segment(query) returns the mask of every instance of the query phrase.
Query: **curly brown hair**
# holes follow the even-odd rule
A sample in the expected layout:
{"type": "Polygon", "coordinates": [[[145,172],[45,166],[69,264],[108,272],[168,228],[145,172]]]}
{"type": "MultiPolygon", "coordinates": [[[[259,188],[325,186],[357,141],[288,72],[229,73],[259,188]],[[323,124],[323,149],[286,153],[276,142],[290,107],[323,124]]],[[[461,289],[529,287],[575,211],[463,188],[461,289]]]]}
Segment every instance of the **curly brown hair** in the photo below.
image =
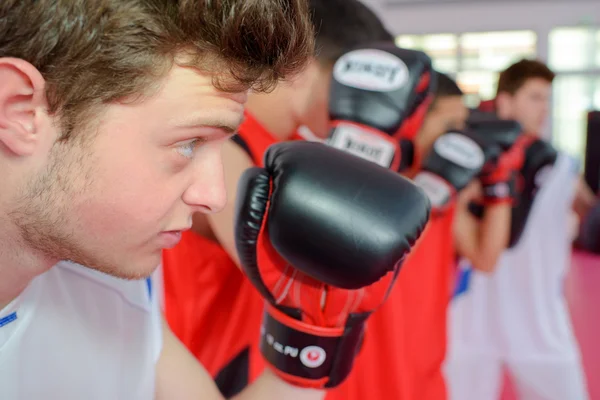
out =
{"type": "Polygon", "coordinates": [[[98,106],[134,95],[143,95],[168,71],[174,62],[196,67],[216,74],[215,86],[223,90],[238,90],[242,88],[251,88],[257,91],[267,91],[280,80],[301,70],[314,52],[314,34],[306,0],[1,0],[0,5],[0,57],[12,57],[25,60],[37,68],[45,79],[49,111],[60,116],[65,138],[69,136],[84,112],[98,106]]]}

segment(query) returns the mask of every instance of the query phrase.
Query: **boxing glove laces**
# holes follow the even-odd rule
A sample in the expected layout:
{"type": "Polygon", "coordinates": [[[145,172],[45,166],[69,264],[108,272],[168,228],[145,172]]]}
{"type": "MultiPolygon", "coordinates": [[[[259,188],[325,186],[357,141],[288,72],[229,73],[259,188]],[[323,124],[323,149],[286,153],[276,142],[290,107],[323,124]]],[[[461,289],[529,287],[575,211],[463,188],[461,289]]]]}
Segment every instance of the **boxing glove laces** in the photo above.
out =
{"type": "Polygon", "coordinates": [[[271,146],[265,156],[265,168],[251,168],[241,177],[236,208],[235,238],[242,269],[266,300],[266,308],[261,335],[261,351],[269,365],[286,381],[303,387],[328,388],[339,385],[349,374],[363,336],[365,320],[384,301],[396,278],[403,260],[425,227],[429,214],[429,203],[424,193],[410,181],[373,163],[318,143],[304,142],[287,142],[271,146]]]}

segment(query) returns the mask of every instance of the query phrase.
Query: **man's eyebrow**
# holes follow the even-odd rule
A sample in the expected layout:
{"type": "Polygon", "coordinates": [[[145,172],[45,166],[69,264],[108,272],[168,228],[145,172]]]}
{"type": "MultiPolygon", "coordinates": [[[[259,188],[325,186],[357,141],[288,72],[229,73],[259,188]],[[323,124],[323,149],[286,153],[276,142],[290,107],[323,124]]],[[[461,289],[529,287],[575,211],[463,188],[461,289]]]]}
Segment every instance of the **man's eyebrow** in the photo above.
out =
{"type": "Polygon", "coordinates": [[[177,128],[181,128],[185,129],[202,127],[213,128],[221,130],[228,134],[234,134],[238,129],[244,118],[235,119],[233,118],[223,118],[205,115],[195,115],[174,121],[173,125],[177,128]]]}

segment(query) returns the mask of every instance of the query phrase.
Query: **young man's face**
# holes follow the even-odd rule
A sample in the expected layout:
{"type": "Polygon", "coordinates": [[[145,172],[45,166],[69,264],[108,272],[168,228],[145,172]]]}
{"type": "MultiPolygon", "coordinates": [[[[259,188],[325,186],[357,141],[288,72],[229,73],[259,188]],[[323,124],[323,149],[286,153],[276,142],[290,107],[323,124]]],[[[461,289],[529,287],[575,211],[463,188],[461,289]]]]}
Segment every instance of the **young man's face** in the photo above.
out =
{"type": "Polygon", "coordinates": [[[541,134],[548,115],[551,93],[551,83],[546,80],[539,78],[533,78],[526,81],[524,85],[512,95],[505,93],[499,93],[497,100],[498,115],[503,119],[513,119],[520,123],[525,131],[532,134],[541,134]]]}
{"type": "Polygon", "coordinates": [[[418,147],[421,154],[425,154],[429,152],[435,141],[438,137],[447,132],[453,130],[459,130],[463,129],[469,114],[467,108],[463,102],[462,96],[443,96],[436,99],[431,110],[427,113],[422,126],[416,137],[415,142],[418,147]]]}
{"type": "MultiPolygon", "coordinates": [[[[72,260],[98,270],[126,278],[144,277],[151,273],[160,262],[162,249],[172,247],[177,243],[182,231],[191,227],[191,215],[197,211],[208,213],[221,210],[226,203],[220,147],[242,120],[246,92],[227,94],[216,90],[212,83],[212,76],[194,69],[175,66],[163,82],[159,91],[142,102],[111,104],[101,113],[97,132],[74,132],[95,136],[86,144],[56,142],[45,152],[40,151],[20,161],[30,166],[23,168],[23,182],[12,200],[13,209],[9,212],[27,244],[53,258],[72,260]]],[[[58,136],[58,132],[46,131],[39,134],[58,136]]]]}

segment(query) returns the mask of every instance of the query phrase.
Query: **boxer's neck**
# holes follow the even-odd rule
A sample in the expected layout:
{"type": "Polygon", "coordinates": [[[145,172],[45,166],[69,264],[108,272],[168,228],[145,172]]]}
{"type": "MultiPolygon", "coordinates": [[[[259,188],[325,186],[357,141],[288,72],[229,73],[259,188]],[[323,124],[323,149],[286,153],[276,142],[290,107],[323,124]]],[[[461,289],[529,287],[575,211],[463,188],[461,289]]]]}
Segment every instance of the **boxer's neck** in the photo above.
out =
{"type": "Polygon", "coordinates": [[[55,263],[45,259],[42,255],[30,248],[23,242],[15,229],[11,229],[11,225],[4,219],[0,215],[0,259],[0,311],[21,294],[35,277],[47,271],[55,263]]]}

